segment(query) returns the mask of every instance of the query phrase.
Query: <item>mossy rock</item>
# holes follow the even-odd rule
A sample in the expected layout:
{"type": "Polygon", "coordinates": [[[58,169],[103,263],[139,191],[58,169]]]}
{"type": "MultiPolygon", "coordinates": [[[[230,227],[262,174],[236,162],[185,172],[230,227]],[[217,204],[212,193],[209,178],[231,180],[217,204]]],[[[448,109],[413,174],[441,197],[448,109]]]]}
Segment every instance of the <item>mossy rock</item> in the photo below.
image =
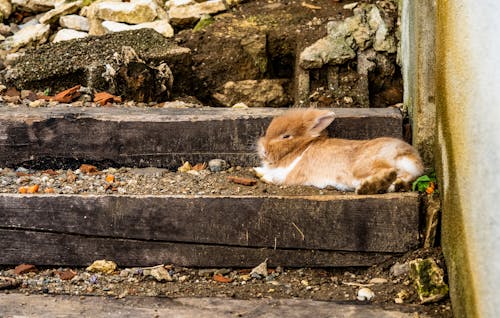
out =
{"type": "Polygon", "coordinates": [[[423,259],[419,258],[410,262],[410,275],[414,282],[419,297],[422,303],[427,303],[436,302],[447,296],[449,291],[448,286],[444,281],[444,272],[442,268],[440,268],[432,258],[423,259]]]}

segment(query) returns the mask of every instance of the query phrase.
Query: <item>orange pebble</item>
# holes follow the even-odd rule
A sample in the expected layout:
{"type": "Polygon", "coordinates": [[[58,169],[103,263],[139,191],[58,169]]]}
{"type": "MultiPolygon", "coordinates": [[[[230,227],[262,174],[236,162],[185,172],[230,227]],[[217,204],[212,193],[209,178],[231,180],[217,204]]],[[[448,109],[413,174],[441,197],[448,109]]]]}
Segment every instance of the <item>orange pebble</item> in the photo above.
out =
{"type": "Polygon", "coordinates": [[[105,179],[107,181],[105,182],[112,183],[116,180],[115,179],[114,175],[107,175],[105,179]]]}
{"type": "Polygon", "coordinates": [[[44,193],[48,194],[55,193],[55,190],[52,188],[46,188],[44,191],[44,193]]]}
{"type": "Polygon", "coordinates": [[[36,193],[38,192],[39,188],[39,186],[38,185],[35,185],[31,186],[27,188],[27,192],[31,194],[36,193]]]}
{"type": "Polygon", "coordinates": [[[18,192],[22,194],[26,194],[28,189],[26,188],[28,187],[22,186],[24,187],[19,187],[18,192]]]}

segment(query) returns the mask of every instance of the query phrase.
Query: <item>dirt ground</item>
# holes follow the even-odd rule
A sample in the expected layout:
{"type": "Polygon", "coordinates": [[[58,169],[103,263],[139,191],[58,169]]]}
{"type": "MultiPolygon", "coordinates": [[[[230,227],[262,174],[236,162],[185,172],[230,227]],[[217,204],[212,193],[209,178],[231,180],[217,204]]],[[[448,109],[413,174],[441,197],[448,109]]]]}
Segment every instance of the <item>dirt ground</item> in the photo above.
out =
{"type": "Polygon", "coordinates": [[[101,274],[91,273],[81,268],[41,268],[29,273],[16,275],[14,268],[0,268],[0,286],[5,284],[6,277],[14,278],[19,285],[10,289],[4,289],[2,293],[44,294],[55,295],[62,294],[79,296],[83,299],[88,296],[107,296],[121,299],[130,296],[159,296],[175,298],[182,297],[218,297],[238,299],[307,299],[361,304],[369,302],[357,300],[357,293],[360,288],[366,287],[373,291],[375,295],[369,303],[388,309],[423,314],[433,317],[452,317],[451,306],[449,298],[433,304],[420,305],[414,287],[407,273],[390,270],[395,263],[404,264],[408,261],[420,257],[434,257],[442,267],[443,261],[440,249],[418,250],[404,256],[370,268],[313,269],[307,268],[294,269],[281,267],[268,269],[268,277],[254,278],[249,275],[251,269],[211,269],[183,268],[172,265],[165,266],[172,276],[173,282],[160,282],[150,276],[144,276],[144,269],[139,268],[125,269],[118,269],[112,274],[101,274]],[[395,298],[401,298],[402,304],[395,304],[395,298]]]}
{"type": "MultiPolygon", "coordinates": [[[[354,1],[313,0],[309,1],[289,0],[277,0],[261,1],[246,1],[225,13],[215,16],[213,23],[198,31],[182,30],[174,37],[177,43],[192,50],[192,92],[203,104],[218,106],[211,97],[225,82],[252,79],[274,78],[285,79],[289,82],[284,88],[292,100],[296,94],[295,70],[298,58],[303,49],[326,35],[326,24],[331,21],[340,21],[352,15],[352,10],[343,9],[345,5],[354,1]],[[265,52],[258,52],[258,45],[251,44],[248,48],[243,47],[246,39],[265,45],[265,52]]],[[[358,64],[354,60],[336,69],[341,84],[333,91],[327,86],[327,68],[319,69],[311,73],[311,96],[308,102],[321,107],[360,107],[356,100],[366,98],[370,99],[370,107],[386,107],[402,101],[402,78],[399,68],[396,64],[396,54],[384,54],[388,65],[379,65],[369,76],[369,96],[357,96],[356,92],[360,79],[356,69],[358,64]],[[353,95],[354,103],[345,103],[345,97],[353,95]]],[[[395,25],[397,17],[397,8],[390,5],[391,1],[378,1],[379,5],[384,9],[385,19],[395,25]]],[[[357,1],[361,3],[372,3],[375,1],[357,1]]]]}

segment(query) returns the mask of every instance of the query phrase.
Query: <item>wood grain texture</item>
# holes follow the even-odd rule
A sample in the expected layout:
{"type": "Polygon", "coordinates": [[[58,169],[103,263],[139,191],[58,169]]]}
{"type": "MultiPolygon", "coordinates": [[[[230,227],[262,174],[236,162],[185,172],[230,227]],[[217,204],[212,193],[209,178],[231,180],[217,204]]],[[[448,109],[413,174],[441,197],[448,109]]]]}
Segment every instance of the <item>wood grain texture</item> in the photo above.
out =
{"type": "MultiPolygon", "coordinates": [[[[54,108],[19,110],[8,108],[0,113],[0,165],[11,166],[40,162],[46,162],[46,168],[55,167],[65,160],[107,162],[115,165],[138,166],[152,166],[170,168],[178,167],[183,161],[198,162],[206,162],[214,158],[224,159],[234,165],[257,165],[255,146],[257,138],[263,135],[272,117],[281,113],[284,109],[252,109],[244,110],[222,109],[159,109],[111,108],[84,108],[54,107],[54,108]]],[[[333,109],[338,116],[329,129],[331,136],[342,138],[365,139],[386,136],[401,138],[402,117],[398,109],[356,109],[333,109]]]]}
{"type": "Polygon", "coordinates": [[[214,245],[189,244],[88,237],[73,235],[26,231],[0,229],[0,265],[13,265],[21,263],[29,263],[41,266],[45,265],[76,266],[88,266],[96,259],[106,259],[115,261],[120,267],[143,266],[150,266],[160,264],[174,264],[178,266],[201,267],[250,267],[255,266],[267,258],[269,266],[304,267],[328,267],[369,266],[383,262],[397,255],[381,253],[361,253],[307,250],[290,250],[262,248],[251,248],[214,245]]]}
{"type": "Polygon", "coordinates": [[[252,196],[230,197],[204,196],[180,196],[50,195],[32,195],[0,194],[0,229],[19,229],[90,236],[199,244],[219,244],[231,246],[330,250],[339,251],[404,253],[418,246],[419,212],[419,196],[414,193],[369,196],[343,195],[308,197],[272,197],[252,196]]]}

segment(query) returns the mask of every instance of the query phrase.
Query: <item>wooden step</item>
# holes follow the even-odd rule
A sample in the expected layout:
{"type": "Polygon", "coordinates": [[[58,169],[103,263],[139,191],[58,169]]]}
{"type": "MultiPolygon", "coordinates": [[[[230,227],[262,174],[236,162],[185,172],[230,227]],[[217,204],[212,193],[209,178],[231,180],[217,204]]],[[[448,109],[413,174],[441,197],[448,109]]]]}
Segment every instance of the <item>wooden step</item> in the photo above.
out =
{"type": "Polygon", "coordinates": [[[411,250],[418,245],[420,200],[417,193],[397,193],[391,194],[364,196],[339,194],[322,196],[239,196],[225,197],[221,196],[165,195],[160,196],[104,195],[36,195],[0,194],[0,265],[17,264],[24,262],[42,265],[65,265],[86,266],[95,260],[104,258],[114,260],[121,266],[144,266],[162,263],[171,263],[182,266],[219,267],[247,267],[269,258],[270,266],[370,266],[411,250]]]}
{"type": "MultiPolygon", "coordinates": [[[[248,166],[257,164],[255,145],[257,138],[263,134],[272,117],[285,110],[264,108],[250,109],[238,109],[204,108],[200,109],[90,108],[63,107],[30,109],[5,107],[0,114],[0,166],[13,166],[24,165],[31,166],[56,167],[67,161],[103,163],[103,165],[176,168],[184,161],[205,162],[214,158],[224,159],[234,165],[248,166]]],[[[330,133],[333,137],[356,139],[365,139],[383,136],[402,137],[402,116],[397,108],[375,109],[353,109],[333,109],[338,116],[330,128],[330,133]]]]}

